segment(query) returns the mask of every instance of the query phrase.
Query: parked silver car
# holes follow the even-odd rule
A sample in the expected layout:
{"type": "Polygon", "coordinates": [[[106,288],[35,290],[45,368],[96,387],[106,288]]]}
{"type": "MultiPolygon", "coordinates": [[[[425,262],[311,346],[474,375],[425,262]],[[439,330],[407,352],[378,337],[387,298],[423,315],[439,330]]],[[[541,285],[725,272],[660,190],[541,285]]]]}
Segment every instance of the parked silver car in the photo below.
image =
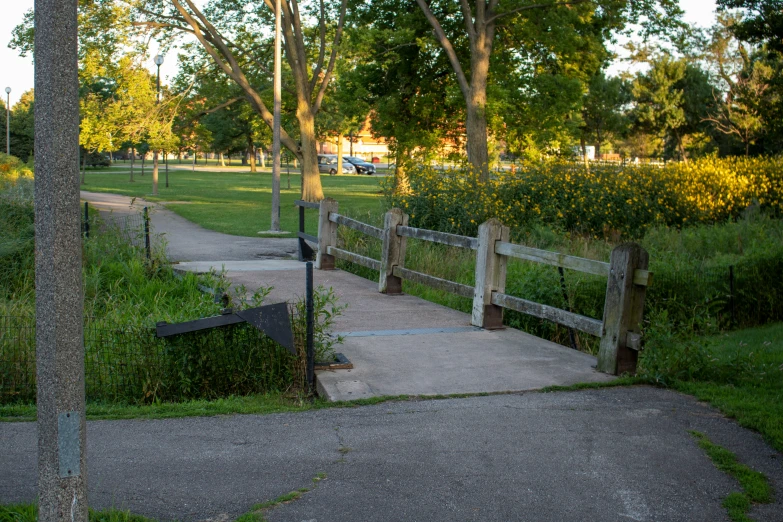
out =
{"type": "MultiPolygon", "coordinates": [[[[338,159],[337,155],[331,155],[329,154],[323,155],[318,154],[318,160],[319,172],[326,173],[333,175],[337,174],[338,159]]],[[[342,174],[356,174],[356,169],[349,161],[343,161],[342,166],[342,174]]]]}

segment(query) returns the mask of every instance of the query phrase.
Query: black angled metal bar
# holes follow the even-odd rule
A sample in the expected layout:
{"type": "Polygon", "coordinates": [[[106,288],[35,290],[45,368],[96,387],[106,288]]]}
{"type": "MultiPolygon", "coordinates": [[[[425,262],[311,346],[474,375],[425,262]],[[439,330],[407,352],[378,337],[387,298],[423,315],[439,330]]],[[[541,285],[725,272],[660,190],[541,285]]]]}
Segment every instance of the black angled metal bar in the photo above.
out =
{"type": "Polygon", "coordinates": [[[309,235],[305,233],[305,208],[319,208],[319,204],[310,203],[298,200],[294,203],[299,207],[299,230],[297,235],[298,237],[298,257],[300,262],[312,260],[315,251],[306,243],[306,239],[316,242],[318,241],[317,237],[309,235]]]}
{"type": "Polygon", "coordinates": [[[313,263],[308,261],[306,265],[306,334],[307,365],[306,369],[308,386],[311,394],[313,392],[314,380],[314,311],[313,278],[313,263]]]}
{"type": "Polygon", "coordinates": [[[85,237],[89,239],[90,231],[89,210],[88,202],[85,201],[84,208],[84,213],[85,211],[84,217],[85,221],[84,222],[84,229],[85,237]]]}
{"type": "Polygon", "coordinates": [[[148,262],[151,258],[151,254],[150,231],[150,225],[148,207],[145,206],[143,210],[144,227],[145,243],[146,255],[148,262]]]}

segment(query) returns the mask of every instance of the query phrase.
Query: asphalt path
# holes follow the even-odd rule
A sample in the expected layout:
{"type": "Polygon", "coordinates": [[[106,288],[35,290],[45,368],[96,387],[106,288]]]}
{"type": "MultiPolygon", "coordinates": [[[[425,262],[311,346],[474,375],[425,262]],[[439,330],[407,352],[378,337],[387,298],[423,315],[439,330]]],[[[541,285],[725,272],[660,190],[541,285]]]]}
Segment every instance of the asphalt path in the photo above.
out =
{"type": "MultiPolygon", "coordinates": [[[[268,521],[318,522],[419,521],[728,521],[721,499],[740,488],[735,480],[716,469],[688,431],[696,430],[737,454],[740,461],[768,475],[776,492],[776,503],[754,507],[751,515],[758,521],[783,521],[783,458],[756,435],[688,396],[648,386],[567,392],[514,394],[441,400],[388,402],[372,406],[259,416],[246,415],[160,420],[96,421],[88,423],[88,464],[89,502],[93,508],[118,508],[165,520],[231,520],[255,505],[301,488],[311,489],[298,499],[264,511],[268,521]]],[[[34,501],[36,494],[36,428],[34,423],[1,423],[0,503],[34,501]]]]}
{"type": "Polygon", "coordinates": [[[137,198],[113,194],[81,191],[80,196],[82,200],[88,202],[110,220],[133,214],[138,215],[146,205],[150,210],[152,229],[157,241],[164,241],[169,259],[174,262],[185,261],[223,261],[291,259],[297,256],[297,240],[292,238],[258,238],[230,235],[206,229],[188,220],[165,208],[165,204],[156,204],[137,198]]]}

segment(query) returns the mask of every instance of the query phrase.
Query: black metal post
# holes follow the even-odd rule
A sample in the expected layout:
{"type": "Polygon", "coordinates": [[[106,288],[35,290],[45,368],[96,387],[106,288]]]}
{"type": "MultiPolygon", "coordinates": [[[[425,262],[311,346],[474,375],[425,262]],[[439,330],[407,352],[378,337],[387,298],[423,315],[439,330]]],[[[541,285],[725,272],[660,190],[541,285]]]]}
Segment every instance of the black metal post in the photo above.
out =
{"type": "Polygon", "coordinates": [[[89,238],[90,226],[89,217],[88,202],[85,202],[84,207],[84,228],[85,238],[89,238]]]}
{"type": "MultiPolygon", "coordinates": [[[[305,230],[305,209],[303,206],[299,206],[299,232],[304,234],[305,230]]],[[[298,247],[299,261],[305,261],[305,240],[299,237],[298,242],[298,247]]]]}
{"type": "Polygon", "coordinates": [[[314,381],[314,308],[313,281],[313,262],[307,262],[306,267],[306,349],[307,363],[306,370],[309,393],[313,393],[314,381]]]}
{"type": "MultiPolygon", "coordinates": [[[[572,311],[569,302],[564,276],[564,271],[562,267],[558,267],[560,277],[560,281],[563,297],[567,308],[570,313],[572,311]]],[[[570,341],[572,349],[578,350],[576,343],[575,334],[573,328],[568,327],[570,341]]]]}
{"type": "Polygon", "coordinates": [[[145,243],[145,247],[147,259],[149,262],[151,259],[151,254],[150,231],[150,227],[148,207],[145,206],[143,210],[144,227],[145,243]]]}
{"type": "Polygon", "coordinates": [[[731,326],[736,326],[735,301],[735,287],[734,270],[734,266],[730,264],[729,269],[729,278],[730,294],[729,298],[730,302],[731,326]]]}

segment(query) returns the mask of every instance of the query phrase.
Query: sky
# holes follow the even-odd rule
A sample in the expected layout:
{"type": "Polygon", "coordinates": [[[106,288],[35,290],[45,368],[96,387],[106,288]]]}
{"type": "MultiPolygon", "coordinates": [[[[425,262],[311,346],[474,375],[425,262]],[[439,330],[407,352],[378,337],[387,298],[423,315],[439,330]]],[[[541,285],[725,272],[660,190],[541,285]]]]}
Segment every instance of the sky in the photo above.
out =
{"type": "MultiPolygon", "coordinates": [[[[12,37],[12,29],[21,22],[25,12],[33,7],[34,0],[4,0],[3,5],[0,9],[0,93],[5,97],[4,87],[11,87],[10,102],[12,107],[22,93],[32,88],[34,84],[32,57],[19,57],[17,52],[7,47],[12,37]]],[[[685,21],[690,24],[705,27],[711,26],[715,18],[715,0],[681,0],[681,4],[685,12],[685,21]]],[[[164,62],[162,69],[162,82],[166,84],[166,78],[171,77],[176,73],[176,61],[173,56],[164,62]]],[[[154,70],[153,53],[149,60],[149,70],[154,70]]]]}

